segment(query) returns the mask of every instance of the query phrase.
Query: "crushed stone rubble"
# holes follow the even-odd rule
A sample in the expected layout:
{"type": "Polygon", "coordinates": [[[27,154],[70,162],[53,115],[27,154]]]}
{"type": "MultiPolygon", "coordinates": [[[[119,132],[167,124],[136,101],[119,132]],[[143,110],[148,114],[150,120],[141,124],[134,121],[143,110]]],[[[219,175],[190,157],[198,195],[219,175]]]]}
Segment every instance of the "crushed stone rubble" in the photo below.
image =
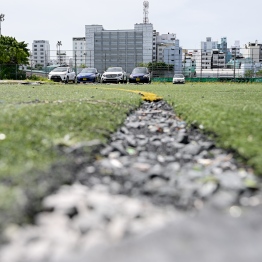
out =
{"type": "Polygon", "coordinates": [[[240,217],[247,208],[261,208],[262,201],[261,186],[261,180],[253,174],[252,170],[238,164],[231,154],[215,147],[214,142],[201,133],[199,129],[187,126],[185,122],[177,117],[171,107],[164,101],[157,102],[143,102],[140,108],[129,115],[121,128],[112,135],[110,143],[101,150],[99,159],[94,162],[84,166],[75,174],[75,183],[71,185],[64,185],[54,194],[46,197],[43,201],[43,212],[37,215],[35,225],[28,225],[21,227],[11,224],[5,231],[6,238],[10,241],[0,249],[0,262],[11,262],[70,261],[74,261],[81,254],[98,247],[110,245],[135,236],[148,234],[171,223],[178,222],[189,216],[197,216],[202,210],[210,208],[225,211],[232,217],[240,217]]]}

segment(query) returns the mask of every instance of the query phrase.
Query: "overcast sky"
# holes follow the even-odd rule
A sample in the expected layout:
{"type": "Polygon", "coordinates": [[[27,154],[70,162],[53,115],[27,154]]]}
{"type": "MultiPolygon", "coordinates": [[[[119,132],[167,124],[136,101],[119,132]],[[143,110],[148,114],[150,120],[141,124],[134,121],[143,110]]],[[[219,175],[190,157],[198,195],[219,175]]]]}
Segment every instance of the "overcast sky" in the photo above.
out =
{"type": "MultiPolygon", "coordinates": [[[[61,50],[72,50],[72,37],[85,37],[85,25],[96,24],[103,25],[104,29],[108,30],[127,29],[133,29],[135,23],[143,23],[143,0],[122,1],[120,0],[83,0],[72,1],[68,0],[46,0],[42,1],[28,0],[1,0],[0,9],[0,13],[5,14],[5,21],[1,22],[2,35],[15,37],[19,41],[25,41],[31,50],[33,40],[49,40],[51,50],[56,50],[56,45],[57,41],[62,41],[61,50]]],[[[196,49],[200,48],[200,42],[205,41],[206,37],[211,37],[215,41],[220,41],[221,37],[227,37],[229,47],[234,44],[235,40],[239,40],[241,47],[248,42],[262,42],[261,20],[262,0],[256,0],[243,1],[235,0],[221,0],[217,1],[211,0],[149,0],[149,22],[153,24],[154,29],[161,34],[168,33],[175,33],[180,42],[181,48],[196,49]]]]}

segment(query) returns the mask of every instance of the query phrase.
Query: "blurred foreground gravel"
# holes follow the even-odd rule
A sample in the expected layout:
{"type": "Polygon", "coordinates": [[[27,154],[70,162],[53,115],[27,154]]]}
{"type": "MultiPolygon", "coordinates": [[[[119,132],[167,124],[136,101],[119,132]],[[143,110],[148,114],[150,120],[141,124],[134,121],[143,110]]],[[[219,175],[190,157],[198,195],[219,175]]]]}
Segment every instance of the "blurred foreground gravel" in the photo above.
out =
{"type": "Polygon", "coordinates": [[[99,159],[92,163],[81,163],[81,154],[77,154],[88,144],[84,144],[64,149],[67,154],[76,154],[76,162],[80,163],[73,175],[75,182],[71,185],[64,185],[54,194],[46,197],[43,201],[43,211],[36,217],[36,224],[22,227],[11,225],[5,229],[5,236],[9,239],[9,243],[1,248],[0,262],[23,262],[106,261],[110,262],[141,261],[177,261],[181,262],[199,261],[203,262],[230,261],[262,261],[262,251],[260,247],[262,241],[262,204],[261,181],[248,169],[236,162],[231,154],[215,147],[214,143],[202,134],[197,128],[187,127],[185,122],[178,119],[170,106],[164,101],[158,102],[144,102],[140,108],[129,116],[122,127],[113,135],[109,144],[101,150],[99,159]]]}

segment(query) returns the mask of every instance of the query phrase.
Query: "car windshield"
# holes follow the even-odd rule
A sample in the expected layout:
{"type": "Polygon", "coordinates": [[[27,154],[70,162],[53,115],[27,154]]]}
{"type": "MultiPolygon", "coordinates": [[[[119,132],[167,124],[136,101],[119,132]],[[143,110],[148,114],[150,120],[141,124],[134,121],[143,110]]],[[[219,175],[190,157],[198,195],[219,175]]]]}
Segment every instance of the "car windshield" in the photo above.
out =
{"type": "Polygon", "coordinates": [[[92,68],[85,68],[80,72],[83,73],[96,73],[96,69],[92,68]]]}
{"type": "Polygon", "coordinates": [[[177,74],[173,76],[176,78],[184,78],[184,75],[180,74],[177,74]]]}
{"type": "Polygon", "coordinates": [[[148,73],[148,72],[147,68],[135,68],[134,70],[133,68],[132,74],[140,73],[144,73],[144,74],[148,73]]]}
{"type": "Polygon", "coordinates": [[[65,67],[58,67],[54,69],[53,72],[66,72],[67,70],[67,68],[65,67]]]}
{"type": "Polygon", "coordinates": [[[106,72],[121,72],[122,70],[122,68],[120,67],[110,67],[112,68],[108,68],[106,72]]]}

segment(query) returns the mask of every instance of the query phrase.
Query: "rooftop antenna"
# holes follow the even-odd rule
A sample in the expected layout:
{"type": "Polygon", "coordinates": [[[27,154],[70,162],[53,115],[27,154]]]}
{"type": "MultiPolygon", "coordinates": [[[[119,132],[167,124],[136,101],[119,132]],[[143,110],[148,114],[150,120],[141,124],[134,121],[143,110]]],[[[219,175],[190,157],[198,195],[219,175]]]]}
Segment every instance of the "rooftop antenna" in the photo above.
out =
{"type": "Polygon", "coordinates": [[[148,13],[150,12],[148,12],[149,6],[149,2],[148,1],[144,1],[143,4],[144,8],[143,9],[144,14],[143,23],[145,24],[149,23],[148,13]]]}

